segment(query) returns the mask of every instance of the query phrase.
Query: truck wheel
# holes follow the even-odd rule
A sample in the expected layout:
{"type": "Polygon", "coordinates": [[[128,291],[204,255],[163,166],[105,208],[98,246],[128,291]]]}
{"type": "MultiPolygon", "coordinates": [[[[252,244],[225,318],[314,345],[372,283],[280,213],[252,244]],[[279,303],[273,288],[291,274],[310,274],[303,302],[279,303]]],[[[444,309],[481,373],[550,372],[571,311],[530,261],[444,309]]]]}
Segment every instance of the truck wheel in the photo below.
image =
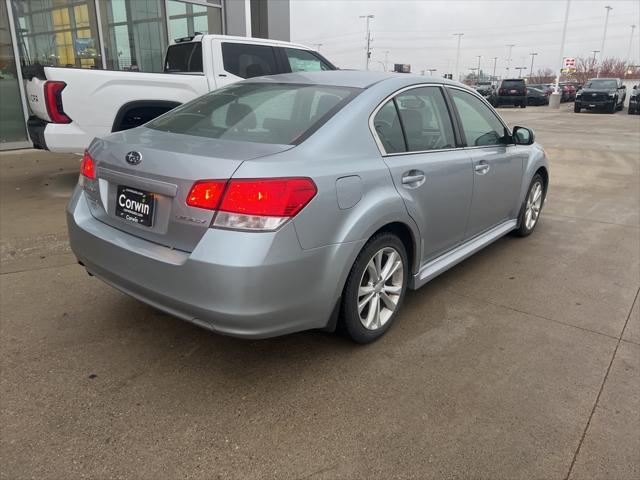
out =
{"type": "Polygon", "coordinates": [[[526,108],[527,106],[527,101],[525,100],[523,100],[520,105],[521,108],[526,108]]]}
{"type": "Polygon", "coordinates": [[[620,103],[621,104],[617,106],[617,110],[619,111],[623,110],[624,105],[624,101],[620,103]]]}
{"type": "Polygon", "coordinates": [[[615,113],[617,107],[617,103],[615,99],[608,107],[607,111],[611,114],[615,113]]]}
{"type": "Polygon", "coordinates": [[[581,108],[577,103],[575,104],[574,105],[574,113],[579,113],[581,112],[581,108]]]}

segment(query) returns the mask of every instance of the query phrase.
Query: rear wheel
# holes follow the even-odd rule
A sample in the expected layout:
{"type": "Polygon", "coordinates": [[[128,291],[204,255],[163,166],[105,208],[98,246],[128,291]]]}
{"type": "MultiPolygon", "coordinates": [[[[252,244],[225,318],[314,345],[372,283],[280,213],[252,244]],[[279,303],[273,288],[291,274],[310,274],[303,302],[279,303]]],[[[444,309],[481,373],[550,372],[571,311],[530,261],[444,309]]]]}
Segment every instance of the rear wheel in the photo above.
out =
{"type": "Polygon", "coordinates": [[[543,204],[545,196],[545,187],[544,180],[538,172],[533,178],[521,209],[519,220],[519,227],[515,231],[516,235],[523,237],[530,235],[536,227],[543,204]]]}
{"type": "Polygon", "coordinates": [[[367,242],[355,261],[348,278],[343,293],[341,315],[341,330],[356,343],[369,343],[379,338],[390,328],[398,313],[402,304],[406,290],[409,269],[406,251],[403,243],[396,235],[389,233],[380,233],[367,242]]]}
{"type": "Polygon", "coordinates": [[[632,108],[631,104],[628,108],[628,114],[634,114],[635,112],[636,111],[632,108]]]}
{"type": "Polygon", "coordinates": [[[527,106],[527,102],[528,101],[524,100],[520,103],[520,107],[522,108],[526,108],[527,106]]]}

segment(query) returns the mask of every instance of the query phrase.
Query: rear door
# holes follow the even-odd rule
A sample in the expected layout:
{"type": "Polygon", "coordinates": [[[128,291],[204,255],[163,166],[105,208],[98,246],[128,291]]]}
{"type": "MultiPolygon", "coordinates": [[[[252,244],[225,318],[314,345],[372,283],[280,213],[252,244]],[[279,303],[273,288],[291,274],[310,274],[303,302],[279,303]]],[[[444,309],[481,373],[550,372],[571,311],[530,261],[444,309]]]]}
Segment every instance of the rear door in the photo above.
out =
{"type": "Polygon", "coordinates": [[[456,147],[456,140],[450,115],[441,86],[416,86],[402,91],[378,109],[373,119],[373,125],[386,163],[392,175],[395,186],[402,197],[409,213],[418,225],[423,240],[422,263],[430,260],[439,254],[460,244],[463,239],[471,201],[473,178],[471,160],[464,150],[456,147]]]}
{"type": "Polygon", "coordinates": [[[473,166],[473,198],[465,238],[471,238],[503,222],[517,217],[519,197],[523,173],[524,155],[517,146],[512,143],[508,129],[485,102],[477,96],[467,91],[454,87],[447,87],[460,121],[461,130],[466,143],[465,151],[471,158],[473,166]]]}

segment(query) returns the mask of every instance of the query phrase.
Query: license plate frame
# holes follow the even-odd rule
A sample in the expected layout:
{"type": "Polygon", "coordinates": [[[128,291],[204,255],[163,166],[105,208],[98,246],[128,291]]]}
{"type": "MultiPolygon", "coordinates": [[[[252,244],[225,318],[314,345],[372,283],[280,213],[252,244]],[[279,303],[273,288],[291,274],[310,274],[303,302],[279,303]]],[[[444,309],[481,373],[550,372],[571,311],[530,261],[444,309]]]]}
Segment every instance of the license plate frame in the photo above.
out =
{"type": "Polygon", "coordinates": [[[153,193],[138,189],[122,185],[118,185],[115,206],[115,215],[127,222],[147,227],[152,227],[154,216],[156,200],[153,193]]]}

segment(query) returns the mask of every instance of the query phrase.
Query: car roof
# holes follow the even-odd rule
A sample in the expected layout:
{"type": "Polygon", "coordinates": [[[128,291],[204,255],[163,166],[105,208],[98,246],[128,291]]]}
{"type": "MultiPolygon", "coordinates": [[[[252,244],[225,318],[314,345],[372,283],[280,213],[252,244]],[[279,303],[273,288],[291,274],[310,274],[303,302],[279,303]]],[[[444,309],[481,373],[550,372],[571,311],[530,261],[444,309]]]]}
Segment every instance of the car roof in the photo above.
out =
{"type": "Polygon", "coordinates": [[[460,83],[451,81],[443,78],[399,73],[392,73],[376,71],[338,70],[328,71],[298,72],[259,77],[246,80],[246,82],[260,82],[291,83],[317,85],[338,86],[364,89],[376,84],[383,82],[401,79],[405,80],[406,85],[421,83],[433,83],[442,84],[461,85],[460,83]]]}

